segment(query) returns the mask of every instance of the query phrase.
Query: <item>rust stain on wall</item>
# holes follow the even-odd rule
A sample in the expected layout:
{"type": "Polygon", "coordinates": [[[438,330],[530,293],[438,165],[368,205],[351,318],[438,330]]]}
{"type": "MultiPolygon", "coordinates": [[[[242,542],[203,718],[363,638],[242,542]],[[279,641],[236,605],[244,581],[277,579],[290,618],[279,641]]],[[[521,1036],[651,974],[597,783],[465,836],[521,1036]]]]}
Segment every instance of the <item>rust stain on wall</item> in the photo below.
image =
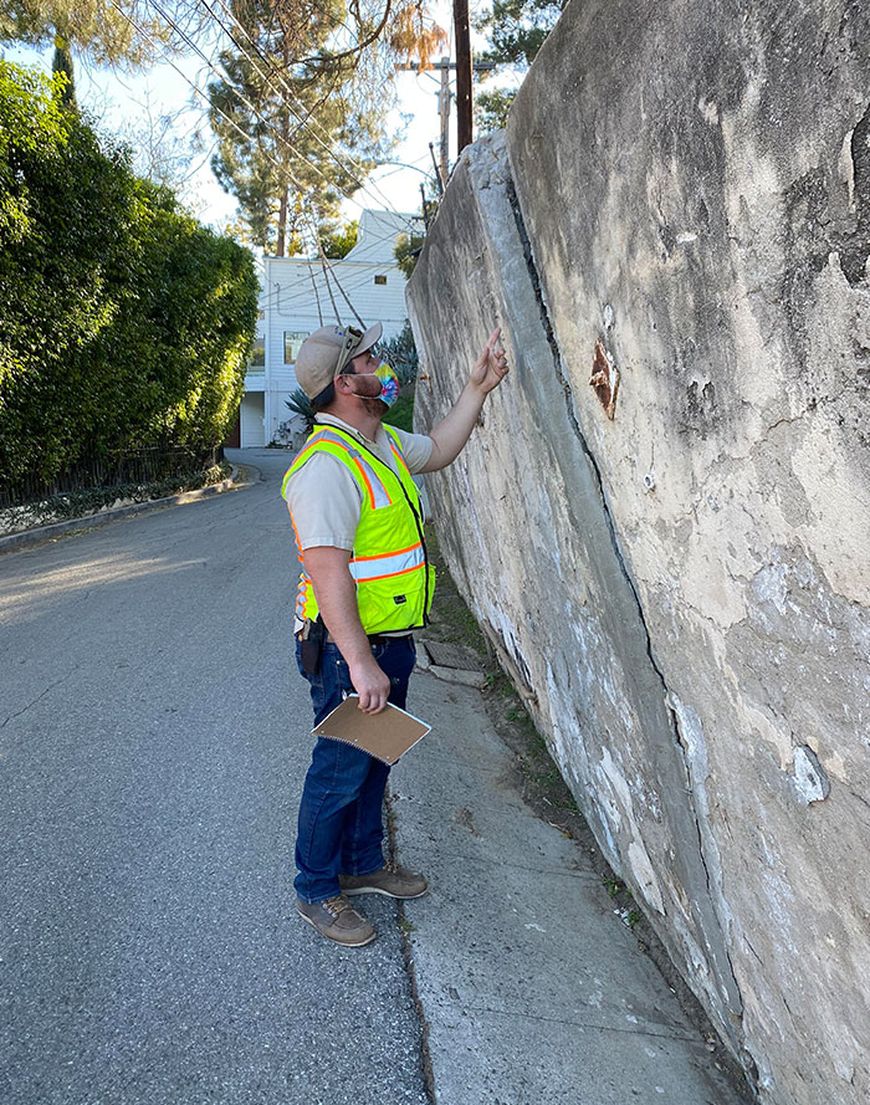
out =
{"type": "Polygon", "coordinates": [[[602,341],[598,340],[596,344],[592,369],[592,375],[589,382],[593,388],[608,418],[614,420],[620,376],[618,369],[610,361],[602,341]]]}

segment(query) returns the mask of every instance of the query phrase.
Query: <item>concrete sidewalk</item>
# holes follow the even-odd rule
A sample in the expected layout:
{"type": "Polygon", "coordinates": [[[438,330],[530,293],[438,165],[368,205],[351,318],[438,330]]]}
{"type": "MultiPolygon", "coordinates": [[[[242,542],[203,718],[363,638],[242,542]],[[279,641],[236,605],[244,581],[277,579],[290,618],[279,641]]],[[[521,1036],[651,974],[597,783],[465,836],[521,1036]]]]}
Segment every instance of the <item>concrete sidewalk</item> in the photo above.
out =
{"type": "Polygon", "coordinates": [[[630,1101],[668,1105],[733,1105],[743,1099],[717,1071],[700,1031],[689,1022],[667,984],[615,912],[602,880],[574,842],[536,816],[519,797],[514,759],[488,720],[481,693],[418,673],[412,682],[409,709],[433,724],[433,732],[394,769],[391,782],[400,861],[428,873],[431,893],[404,906],[418,992],[426,1027],[436,1102],[441,1105],[622,1105],[630,1101]]]}

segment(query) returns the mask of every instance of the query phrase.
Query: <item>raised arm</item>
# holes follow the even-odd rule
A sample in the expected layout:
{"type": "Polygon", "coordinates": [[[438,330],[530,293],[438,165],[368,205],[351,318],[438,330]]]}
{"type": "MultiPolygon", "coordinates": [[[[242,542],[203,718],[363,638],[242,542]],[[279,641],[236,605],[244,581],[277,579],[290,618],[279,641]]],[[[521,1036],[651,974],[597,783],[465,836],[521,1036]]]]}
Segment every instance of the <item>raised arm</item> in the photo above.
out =
{"type": "Polygon", "coordinates": [[[453,407],[444,419],[431,430],[429,435],[433,443],[432,454],[422,472],[441,470],[452,462],[467,443],[488,394],[501,383],[508,371],[506,356],[500,345],[500,329],[496,328],[492,332],[472,370],[468,381],[453,407]]]}

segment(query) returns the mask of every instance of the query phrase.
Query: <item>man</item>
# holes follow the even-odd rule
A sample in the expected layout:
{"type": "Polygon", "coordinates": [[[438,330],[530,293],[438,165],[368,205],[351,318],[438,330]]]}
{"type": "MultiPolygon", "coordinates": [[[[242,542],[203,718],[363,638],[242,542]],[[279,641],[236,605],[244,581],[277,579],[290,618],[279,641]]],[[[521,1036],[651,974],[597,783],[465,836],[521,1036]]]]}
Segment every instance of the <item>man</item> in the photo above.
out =
{"type": "MultiPolygon", "coordinates": [[[[398,391],[398,379],[373,351],[383,328],[378,322],[364,332],[348,327],[323,327],[311,334],[298,350],[296,378],[317,412],[315,429],[284,478],[282,489],[293,521],[302,568],[296,611],[297,662],[301,674],[309,681],[316,725],[355,690],[360,710],[373,715],[389,703],[404,707],[415,654],[412,632],[425,624],[434,588],[434,573],[427,559],[419,492],[411,476],[441,469],[452,462],[468,440],[488,393],[501,383],[508,369],[497,329],[492,332],[453,410],[427,435],[411,434],[381,424],[398,391]]],[[[424,877],[384,862],[382,808],[389,767],[365,752],[336,740],[318,738],[304,785],[299,814],[296,859],[297,911],[325,937],[345,946],[364,946],[376,937],[373,925],[351,906],[347,896],[374,892],[401,899],[418,897],[427,891],[424,877]]]]}

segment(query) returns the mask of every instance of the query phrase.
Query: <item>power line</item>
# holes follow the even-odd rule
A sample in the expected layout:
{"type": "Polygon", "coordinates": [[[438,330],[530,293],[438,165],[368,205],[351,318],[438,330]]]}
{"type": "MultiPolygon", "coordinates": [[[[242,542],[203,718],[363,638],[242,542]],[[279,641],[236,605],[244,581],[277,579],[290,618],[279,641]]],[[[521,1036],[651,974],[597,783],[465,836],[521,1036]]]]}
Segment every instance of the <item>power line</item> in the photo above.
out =
{"type": "MultiPolygon", "coordinates": [[[[199,96],[247,141],[251,141],[249,137],[228,114],[218,107],[212,105],[209,96],[198,87],[169,57],[163,58],[194,91],[199,96]]],[[[114,0],[108,0],[115,9],[134,29],[155,47],[159,46],[155,39],[117,4],[114,0]]],[[[267,160],[271,162],[281,174],[285,172],[290,179],[300,190],[304,190],[295,179],[290,171],[276,161],[268,154],[264,154],[267,160]]],[[[200,51],[196,51],[203,57],[200,51]]]]}
{"type": "MultiPolygon", "coordinates": [[[[269,56],[265,54],[250,33],[223,0],[216,0],[222,9],[242,31],[247,39],[258,55],[278,78],[285,90],[298,100],[295,92],[288,83],[282,71],[277,67],[269,56]]],[[[345,168],[331,146],[316,134],[312,126],[316,126],[329,141],[329,134],[313,115],[313,111],[307,111],[304,120],[294,111],[296,117],[310,132],[339,166],[345,168]]],[[[215,16],[207,0],[200,0],[221,28],[231,39],[244,56],[253,64],[253,60],[222,21],[215,16]]],[[[400,214],[391,204],[389,200],[377,186],[377,182],[371,181],[372,187],[376,189],[387,207],[396,214],[400,214]]],[[[346,154],[347,162],[363,175],[368,171],[361,163],[346,154]]],[[[360,179],[354,181],[361,189],[367,190],[360,179]]]]}
{"type": "MultiPolygon", "coordinates": [[[[274,130],[270,123],[251,105],[213,64],[206,56],[154,0],[150,0],[152,4],[163,17],[216,75],[225,81],[237,97],[249,107],[257,118],[270,130],[274,130]]],[[[229,124],[246,142],[250,142],[250,138],[228,114],[216,105],[212,104],[210,97],[191,80],[184,71],[167,56],[166,61],[205,103],[229,124]]],[[[113,0],[108,0],[112,5],[133,28],[155,48],[158,44],[150,33],[130,16],[113,0]]],[[[266,152],[262,151],[264,156],[281,174],[285,174],[300,192],[304,193],[305,189],[295,177],[288,167],[278,162],[266,152]]],[[[399,217],[413,233],[419,232],[404,214],[393,209],[391,213],[399,217]]],[[[292,153],[296,154],[297,150],[276,130],[277,135],[292,153]]],[[[349,195],[342,193],[347,199],[362,211],[367,210],[349,195]]],[[[371,240],[375,242],[383,241],[394,236],[390,234],[371,240]]],[[[306,160],[306,163],[322,176],[325,175],[315,166],[306,160]]]]}
{"type": "MultiPolygon", "coordinates": [[[[363,165],[349,156],[344,161],[314,130],[312,123],[316,125],[328,139],[328,132],[312,116],[310,112],[303,119],[285,98],[288,108],[300,123],[324,149],[332,160],[353,179],[359,190],[369,194],[374,198],[374,194],[362,181],[357,174],[364,175],[367,171],[363,165]],[[348,172],[348,166],[356,170],[356,173],[348,172]]],[[[284,89],[296,99],[295,93],[271,58],[263,52],[245,27],[223,0],[216,0],[221,8],[243,32],[260,59],[264,62],[280,82],[284,89]]],[[[258,76],[262,79],[264,75],[233,33],[217,15],[207,0],[199,0],[213,19],[251,64],[258,76]]],[[[371,181],[371,187],[381,196],[381,201],[396,215],[402,216],[378,186],[376,181],[371,181]]]]}
{"type": "MultiPolygon", "coordinates": [[[[263,308],[274,309],[282,314],[289,310],[294,313],[306,313],[314,315],[315,310],[312,304],[309,292],[297,290],[288,295],[285,294],[287,289],[279,285],[267,293],[259,302],[263,308]]],[[[369,279],[365,279],[354,284],[347,284],[348,293],[357,292],[370,285],[369,279]]],[[[331,287],[325,274],[323,280],[323,290],[330,291],[331,287]]]]}
{"type": "MultiPolygon", "coordinates": [[[[221,79],[233,93],[239,101],[243,103],[266,128],[274,133],[290,152],[301,159],[332,187],[332,183],[317,165],[302,156],[292,145],[227,78],[166,12],[156,0],[149,0],[153,7],[203,61],[209,69],[221,79]]],[[[189,84],[225,119],[250,143],[250,138],[226,113],[212,104],[210,98],[199,89],[185,76],[189,84]]],[[[275,159],[266,154],[267,159],[276,167],[281,175],[286,175],[299,191],[304,194],[306,190],[294,176],[287,166],[279,164],[275,159]]],[[[363,211],[362,205],[338,187],[337,189],[346,199],[363,211]]],[[[142,33],[147,33],[137,26],[132,19],[122,12],[127,19],[142,33]]],[[[114,0],[109,1],[120,11],[114,0]]],[[[399,212],[393,212],[406,221],[399,212]]],[[[180,73],[178,66],[172,66],[180,73]]]]}
{"type": "Polygon", "coordinates": [[[341,327],[342,323],[327,275],[326,269],[324,263],[324,259],[321,250],[321,258],[320,256],[322,271],[323,269],[324,280],[329,297],[336,319],[337,324],[341,327]]]}
{"type": "MultiPolygon", "coordinates": [[[[356,261],[345,258],[331,259],[327,257],[327,263],[331,260],[349,267],[353,266],[354,271],[349,274],[351,278],[362,277],[362,284],[368,281],[370,272],[383,273],[385,269],[389,271],[397,271],[395,260],[384,259],[373,262],[356,261]]],[[[318,258],[312,258],[299,256],[281,257],[271,257],[267,258],[274,261],[289,262],[295,264],[306,264],[318,258]]]]}
{"type": "Polygon", "coordinates": [[[354,316],[361,326],[366,327],[362,318],[356,310],[347,294],[338,279],[337,275],[327,260],[319,238],[318,239],[318,244],[320,248],[321,263],[326,266],[324,270],[325,276],[329,272],[335,282],[337,288],[354,316]]]}
{"type": "MultiPolygon", "coordinates": [[[[281,290],[280,285],[278,290],[270,289],[260,302],[265,305],[278,307],[280,301],[280,307],[283,311],[286,307],[296,307],[310,302],[308,291],[294,291],[285,298],[281,297],[281,290]]],[[[355,282],[346,284],[346,290],[348,294],[360,291],[372,283],[372,278],[367,275],[355,282]]],[[[400,271],[396,270],[396,276],[400,275],[400,271]]]]}
{"type": "MultiPolygon", "coordinates": [[[[205,63],[208,68],[225,83],[239,101],[245,105],[264,126],[273,131],[291,153],[300,157],[311,168],[329,183],[328,179],[319,167],[302,157],[300,153],[258,110],[229,80],[226,74],[220,71],[205,54],[168,14],[156,0],[149,0],[150,4],[175,31],[181,36],[183,40],[205,63]]],[[[305,191],[287,168],[281,169],[301,191],[305,191]]],[[[250,142],[250,135],[246,138],[250,142]]]]}
{"type": "Polygon", "coordinates": [[[309,274],[316,301],[319,322],[321,327],[324,325],[320,302],[319,294],[314,276],[313,268],[309,259],[308,266],[309,274]]]}

